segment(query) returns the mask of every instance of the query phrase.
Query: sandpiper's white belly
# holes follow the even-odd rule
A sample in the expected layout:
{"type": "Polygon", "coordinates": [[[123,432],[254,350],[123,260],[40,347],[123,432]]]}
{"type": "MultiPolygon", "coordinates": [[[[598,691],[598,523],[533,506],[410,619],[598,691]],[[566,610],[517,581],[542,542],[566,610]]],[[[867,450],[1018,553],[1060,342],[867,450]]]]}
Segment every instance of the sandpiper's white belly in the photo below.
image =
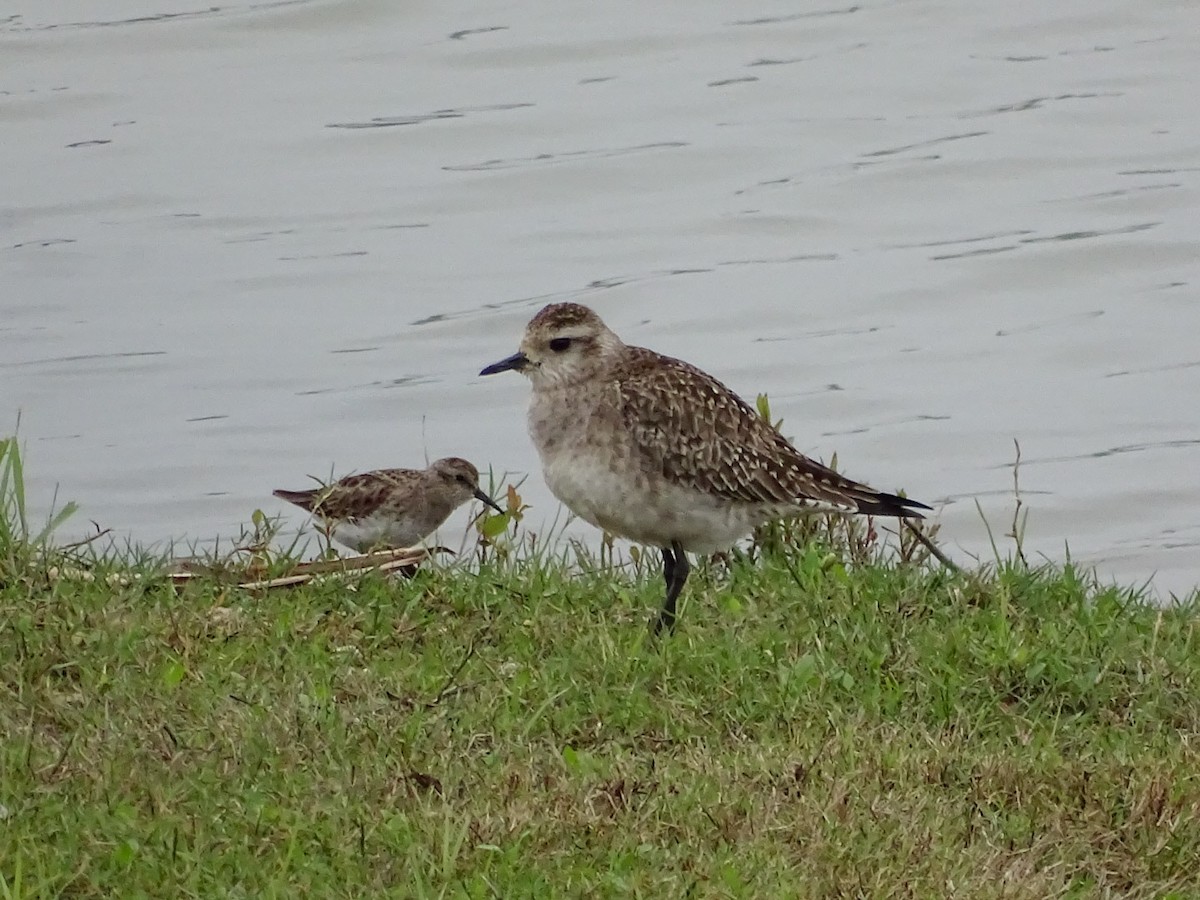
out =
{"type": "Polygon", "coordinates": [[[411,517],[383,514],[364,517],[350,521],[340,521],[334,524],[332,535],[338,542],[361,553],[377,548],[405,548],[417,545],[427,535],[422,530],[423,523],[414,521],[411,517]]]}

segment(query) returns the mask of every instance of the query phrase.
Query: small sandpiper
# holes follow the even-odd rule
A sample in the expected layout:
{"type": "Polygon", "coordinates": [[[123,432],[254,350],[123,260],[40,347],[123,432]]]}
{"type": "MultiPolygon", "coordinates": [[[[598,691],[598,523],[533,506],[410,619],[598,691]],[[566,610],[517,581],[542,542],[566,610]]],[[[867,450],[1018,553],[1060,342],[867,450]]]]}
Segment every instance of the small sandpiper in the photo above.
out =
{"type": "Polygon", "coordinates": [[[474,497],[499,512],[504,512],[479,486],[479,475],[476,467],[464,459],[451,457],[437,460],[424,470],[406,469],[383,469],[350,475],[330,484],[303,491],[275,490],[274,495],[313,514],[338,542],[360,553],[386,548],[390,549],[414,546],[436,529],[462,504],[474,497]]]}
{"type": "Polygon", "coordinates": [[[513,369],[528,376],[533,384],[527,424],[551,492],[577,516],[615,535],[661,548],[666,600],[653,625],[654,633],[674,628],[677,600],[690,571],[686,553],[708,553],[727,548],[764,522],[782,517],[825,512],[920,518],[927,505],[857,483],[804,456],[754,410],[718,380],[686,362],[623,343],[589,307],[573,303],[558,303],[545,306],[527,325],[518,353],[482,369],[481,376],[513,369]]]}

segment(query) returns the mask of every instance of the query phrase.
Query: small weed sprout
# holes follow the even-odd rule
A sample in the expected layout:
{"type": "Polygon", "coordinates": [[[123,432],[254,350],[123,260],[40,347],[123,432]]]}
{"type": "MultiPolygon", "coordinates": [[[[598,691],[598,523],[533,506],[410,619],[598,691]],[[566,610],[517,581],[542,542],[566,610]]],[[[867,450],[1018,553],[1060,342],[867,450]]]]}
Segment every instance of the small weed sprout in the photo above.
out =
{"type": "MultiPolygon", "coordinates": [[[[523,479],[515,485],[509,483],[505,489],[504,513],[492,513],[485,506],[472,522],[476,532],[476,557],[481,564],[489,560],[498,561],[509,559],[518,545],[516,538],[517,530],[528,508],[517,489],[523,483],[523,479]],[[511,524],[513,537],[506,538],[511,524]]],[[[498,482],[495,472],[489,468],[488,496],[494,496],[498,482]]]]}

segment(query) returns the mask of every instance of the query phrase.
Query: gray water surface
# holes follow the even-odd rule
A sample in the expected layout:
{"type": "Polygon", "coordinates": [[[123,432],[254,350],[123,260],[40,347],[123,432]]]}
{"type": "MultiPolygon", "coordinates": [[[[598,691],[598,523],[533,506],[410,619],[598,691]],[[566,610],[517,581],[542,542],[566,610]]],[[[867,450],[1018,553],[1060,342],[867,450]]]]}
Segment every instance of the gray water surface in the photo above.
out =
{"type": "Polygon", "coordinates": [[[1200,6],[1191,0],[766,2],[400,4],[383,0],[226,2],[15,0],[0,20],[0,423],[21,422],[33,498],[45,505],[54,490],[81,503],[76,532],[91,519],[143,543],[233,535],[256,507],[303,521],[269,492],[320,476],[457,454],[528,479],[533,526],[558,514],[523,428],[527,385],[518,377],[477,378],[479,367],[513,351],[525,321],[547,301],[569,299],[593,305],[622,337],[698,363],[747,397],[764,390],[799,447],[870,483],[936,504],[951,553],[991,553],[976,500],[999,535],[1011,520],[1014,438],[1022,447],[1021,485],[1031,513],[1027,552],[1094,562],[1104,576],[1184,593],[1200,581],[1200,294],[1200,6]]]}

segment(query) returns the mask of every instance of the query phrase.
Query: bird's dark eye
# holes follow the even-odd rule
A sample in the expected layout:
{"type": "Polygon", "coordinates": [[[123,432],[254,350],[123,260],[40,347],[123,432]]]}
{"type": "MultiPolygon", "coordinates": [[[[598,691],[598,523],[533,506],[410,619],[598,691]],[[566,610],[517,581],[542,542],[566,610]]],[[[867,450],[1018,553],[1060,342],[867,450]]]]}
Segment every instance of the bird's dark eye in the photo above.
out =
{"type": "Polygon", "coordinates": [[[550,349],[557,353],[561,353],[567,350],[571,343],[571,338],[561,337],[559,338],[550,339],[549,345],[550,349]]]}
{"type": "Polygon", "coordinates": [[[469,484],[469,479],[464,475],[460,474],[456,476],[456,480],[461,483],[465,484],[469,484]]]}

